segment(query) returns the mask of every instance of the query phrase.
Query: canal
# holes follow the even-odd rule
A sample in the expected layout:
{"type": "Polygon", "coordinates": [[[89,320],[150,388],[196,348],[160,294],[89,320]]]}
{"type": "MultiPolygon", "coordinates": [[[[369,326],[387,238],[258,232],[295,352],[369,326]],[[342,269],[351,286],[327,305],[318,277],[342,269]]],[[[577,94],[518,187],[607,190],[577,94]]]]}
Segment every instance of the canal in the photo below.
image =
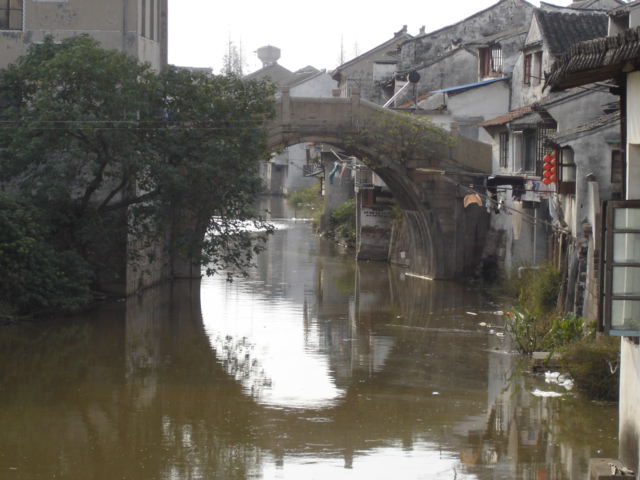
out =
{"type": "Polygon", "coordinates": [[[0,478],[29,480],[70,479],[367,479],[586,479],[590,457],[617,457],[617,406],[587,401],[574,392],[530,373],[527,361],[512,353],[503,331],[500,304],[476,288],[447,282],[431,282],[409,276],[406,271],[377,263],[357,263],[331,243],[313,236],[309,222],[276,219],[277,230],[247,278],[228,283],[220,276],[158,288],[124,302],[109,303],[79,317],[0,327],[0,478]]]}

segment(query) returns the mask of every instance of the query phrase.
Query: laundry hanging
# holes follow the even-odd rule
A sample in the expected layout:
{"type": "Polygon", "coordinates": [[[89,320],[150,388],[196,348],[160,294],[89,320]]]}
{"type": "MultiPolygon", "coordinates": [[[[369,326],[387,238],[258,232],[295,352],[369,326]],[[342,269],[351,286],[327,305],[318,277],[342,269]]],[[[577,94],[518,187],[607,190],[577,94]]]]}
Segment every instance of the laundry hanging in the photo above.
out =
{"type": "Polygon", "coordinates": [[[333,184],[334,178],[341,166],[340,162],[336,161],[333,168],[330,172],[328,176],[329,183],[332,184],[333,184]]]}

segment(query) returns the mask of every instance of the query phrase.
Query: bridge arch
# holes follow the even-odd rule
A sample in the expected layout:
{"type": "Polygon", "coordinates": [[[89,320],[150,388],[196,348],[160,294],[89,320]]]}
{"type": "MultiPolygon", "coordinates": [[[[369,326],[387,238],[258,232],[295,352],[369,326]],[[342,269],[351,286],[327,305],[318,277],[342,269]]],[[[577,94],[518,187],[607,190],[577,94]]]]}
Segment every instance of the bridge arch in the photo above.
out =
{"type": "MultiPolygon", "coordinates": [[[[438,279],[449,279],[466,275],[477,266],[488,227],[488,215],[478,207],[465,211],[460,200],[465,192],[458,185],[472,183],[490,172],[491,150],[488,145],[458,136],[451,144],[441,144],[433,138],[425,138],[423,143],[418,131],[412,144],[408,144],[401,131],[380,132],[378,120],[393,123],[401,115],[360,98],[357,90],[348,98],[307,98],[291,97],[286,87],[276,103],[276,115],[268,129],[268,146],[273,151],[298,143],[311,142],[331,144],[361,159],[384,181],[391,191],[404,216],[409,248],[407,255],[410,269],[416,273],[438,279]]],[[[425,123],[417,119],[416,124],[425,123]]],[[[406,122],[407,116],[401,118],[406,122]]]]}

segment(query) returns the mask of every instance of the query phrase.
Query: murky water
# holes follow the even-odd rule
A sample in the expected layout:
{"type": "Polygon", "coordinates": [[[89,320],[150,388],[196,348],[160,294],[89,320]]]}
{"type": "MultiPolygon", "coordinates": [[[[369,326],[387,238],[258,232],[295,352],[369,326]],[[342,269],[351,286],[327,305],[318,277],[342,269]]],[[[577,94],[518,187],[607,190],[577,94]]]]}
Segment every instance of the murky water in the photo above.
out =
{"type": "Polygon", "coordinates": [[[430,282],[405,275],[405,271],[373,263],[355,263],[329,243],[314,238],[307,223],[284,220],[249,278],[230,284],[215,276],[198,284],[184,281],[121,303],[106,306],[82,317],[42,324],[0,327],[0,479],[377,479],[586,479],[589,457],[617,455],[617,414],[615,406],[587,401],[528,372],[526,361],[508,351],[497,306],[479,291],[452,283],[430,282]]]}

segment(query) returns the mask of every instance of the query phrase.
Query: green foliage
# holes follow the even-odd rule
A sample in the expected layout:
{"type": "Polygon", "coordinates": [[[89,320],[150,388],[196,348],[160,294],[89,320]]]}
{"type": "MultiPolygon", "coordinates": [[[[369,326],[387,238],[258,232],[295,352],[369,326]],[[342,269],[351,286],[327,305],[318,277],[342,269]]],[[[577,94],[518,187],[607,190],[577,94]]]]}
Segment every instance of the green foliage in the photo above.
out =
{"type": "Polygon", "coordinates": [[[430,159],[435,159],[448,148],[454,145],[454,139],[443,129],[436,126],[429,120],[412,115],[384,110],[365,119],[361,124],[356,137],[347,142],[353,147],[360,148],[364,145],[364,151],[358,152],[365,162],[373,166],[373,162],[388,162],[405,165],[407,161],[416,160],[423,162],[430,159]]]}
{"type": "Polygon", "coordinates": [[[539,310],[530,310],[525,306],[517,306],[505,314],[506,321],[505,326],[507,331],[515,343],[516,348],[520,353],[529,354],[535,351],[553,351],[580,339],[585,335],[584,318],[569,314],[564,316],[544,314],[539,310]]]}
{"type": "Polygon", "coordinates": [[[337,237],[343,240],[349,245],[354,245],[356,238],[356,229],[355,218],[356,212],[355,207],[355,203],[353,199],[349,199],[336,208],[331,214],[330,219],[330,231],[337,237]]]}
{"type": "Polygon", "coordinates": [[[76,252],[61,247],[57,249],[47,242],[47,220],[40,217],[40,211],[29,205],[25,205],[0,191],[0,272],[0,303],[12,306],[17,314],[53,308],[75,308],[92,299],[89,287],[92,277],[87,265],[76,252]]]}
{"type": "Polygon", "coordinates": [[[545,342],[546,350],[554,350],[579,340],[587,333],[584,319],[573,314],[574,313],[570,313],[564,316],[553,316],[550,329],[545,336],[545,342]]]}
{"type": "Polygon", "coordinates": [[[212,76],[171,67],[159,75],[122,53],[104,50],[88,36],[79,36],[55,44],[52,39],[30,46],[29,53],[0,73],[0,122],[0,185],[31,209],[38,221],[45,218],[48,225],[33,238],[57,252],[72,271],[71,265],[89,264],[96,273],[108,263],[119,262],[107,253],[123,250],[123,242],[139,240],[141,245],[151,245],[155,240],[171,238],[170,248],[207,265],[209,274],[227,266],[246,269],[265,236],[252,231],[270,232],[270,226],[252,214],[252,203],[260,188],[256,161],[267,156],[265,121],[273,116],[273,88],[265,82],[245,81],[236,76],[212,76]]]}
{"type": "Polygon", "coordinates": [[[540,321],[540,317],[534,312],[529,311],[526,307],[515,307],[510,311],[505,313],[505,327],[515,344],[518,351],[524,354],[531,354],[532,352],[542,350],[542,347],[547,329],[547,325],[540,321]]]}
{"type": "Polygon", "coordinates": [[[511,335],[520,353],[530,354],[534,351],[552,351],[582,337],[585,330],[584,319],[571,314],[563,316],[555,314],[557,300],[561,284],[561,276],[559,271],[550,265],[541,265],[540,267],[523,269],[518,277],[513,279],[511,289],[517,291],[518,303],[506,315],[506,329],[511,335]]]}
{"type": "Polygon", "coordinates": [[[590,398],[613,401],[618,399],[620,347],[620,341],[619,337],[591,336],[568,345],[563,351],[561,359],[563,368],[571,375],[577,388],[585,392],[590,398]]]}
{"type": "Polygon", "coordinates": [[[316,183],[310,187],[297,190],[290,194],[287,199],[288,204],[294,209],[296,217],[299,211],[312,218],[315,227],[318,227],[320,215],[322,214],[323,200],[320,190],[320,183],[316,183]]]}
{"type": "Polygon", "coordinates": [[[529,309],[538,311],[543,314],[547,314],[553,311],[556,307],[558,297],[562,280],[560,272],[554,267],[548,264],[544,264],[536,268],[526,268],[521,271],[520,279],[513,279],[515,285],[518,289],[518,296],[520,304],[525,306],[529,309]]]}

